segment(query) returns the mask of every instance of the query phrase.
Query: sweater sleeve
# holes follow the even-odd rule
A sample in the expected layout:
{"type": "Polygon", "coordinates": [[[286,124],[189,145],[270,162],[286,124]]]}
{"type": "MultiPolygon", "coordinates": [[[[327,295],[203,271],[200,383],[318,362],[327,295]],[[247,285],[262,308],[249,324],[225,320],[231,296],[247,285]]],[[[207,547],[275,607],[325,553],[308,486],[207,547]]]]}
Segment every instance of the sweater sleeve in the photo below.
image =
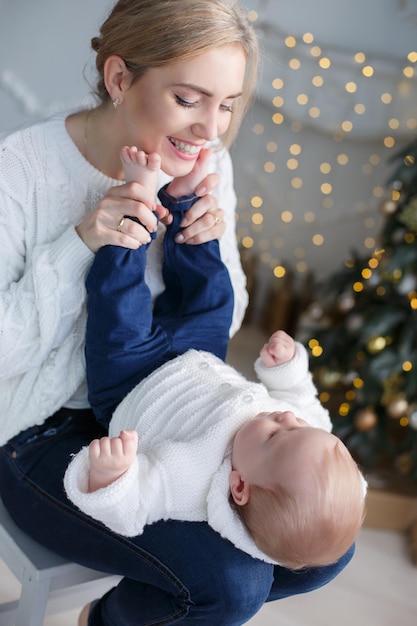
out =
{"type": "MultiPolygon", "coordinates": [[[[85,319],[85,298],[84,277],[94,255],[78,236],[73,225],[69,189],[61,186],[52,169],[46,181],[47,170],[44,162],[48,153],[42,140],[30,142],[21,132],[10,141],[19,144],[10,146],[7,138],[1,146],[0,155],[0,402],[1,421],[0,445],[25,428],[41,423],[67,402],[85,380],[84,351],[85,319]]],[[[32,141],[35,131],[29,136],[32,141]]],[[[77,205],[73,212],[81,208],[77,205]]]]}
{"type": "Polygon", "coordinates": [[[301,343],[295,342],[295,355],[291,360],[281,365],[269,368],[264,365],[260,356],[255,363],[255,370],[259,379],[267,388],[270,395],[282,402],[288,404],[298,412],[297,416],[307,421],[310,425],[331,431],[332,427],[329,414],[318,398],[318,393],[308,368],[308,356],[305,348],[301,343]]]}
{"type": "Polygon", "coordinates": [[[234,292],[234,297],[235,301],[233,318],[229,336],[233,336],[240,329],[248,303],[248,294],[246,290],[246,277],[243,271],[238,248],[236,230],[236,195],[234,189],[234,181],[233,168],[230,154],[227,150],[223,149],[218,152],[213,152],[214,156],[217,160],[216,170],[220,176],[220,185],[212,192],[218,199],[219,208],[223,209],[225,213],[226,230],[220,241],[220,250],[223,261],[228,269],[234,292]]]}
{"type": "Polygon", "coordinates": [[[36,184],[36,174],[5,149],[0,152],[0,169],[3,173],[0,180],[0,381],[23,373],[39,366],[53,350],[59,347],[69,334],[80,314],[84,301],[84,275],[93,255],[80,239],[72,226],[62,229],[60,234],[48,241],[38,242],[28,241],[27,214],[34,213],[30,219],[40,221],[38,213],[42,211],[40,186],[36,184]]]}
{"type": "Polygon", "coordinates": [[[130,468],[118,479],[106,487],[90,493],[87,492],[89,469],[88,447],[85,447],[74,457],[68,467],[64,477],[64,486],[68,497],[81,511],[102,523],[113,531],[124,536],[134,536],[142,534],[145,525],[163,517],[163,513],[157,507],[157,502],[164,503],[163,495],[160,490],[159,472],[157,466],[151,463],[148,457],[139,453],[130,468]]]}

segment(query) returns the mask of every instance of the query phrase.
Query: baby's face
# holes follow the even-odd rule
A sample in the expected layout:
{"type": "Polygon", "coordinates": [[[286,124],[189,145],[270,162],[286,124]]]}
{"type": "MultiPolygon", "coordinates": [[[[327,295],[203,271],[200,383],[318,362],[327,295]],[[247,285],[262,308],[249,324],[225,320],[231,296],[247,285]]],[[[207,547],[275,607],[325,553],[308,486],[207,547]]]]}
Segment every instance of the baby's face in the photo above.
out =
{"type": "Polygon", "coordinates": [[[283,412],[262,413],[246,424],[238,431],[233,442],[232,461],[233,469],[237,470],[244,481],[250,484],[267,487],[278,482],[293,492],[302,488],[309,489],[309,475],[318,461],[320,462],[325,451],[330,450],[340,445],[345,447],[337,437],[321,429],[310,427],[306,421],[296,416],[290,411],[283,412]]]}

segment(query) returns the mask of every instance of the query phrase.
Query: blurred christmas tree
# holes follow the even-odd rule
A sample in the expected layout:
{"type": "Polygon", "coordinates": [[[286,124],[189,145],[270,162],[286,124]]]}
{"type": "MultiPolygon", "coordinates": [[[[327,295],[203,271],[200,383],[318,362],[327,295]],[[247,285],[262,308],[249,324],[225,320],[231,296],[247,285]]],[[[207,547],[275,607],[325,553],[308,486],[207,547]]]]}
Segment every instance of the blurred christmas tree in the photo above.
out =
{"type": "Polygon", "coordinates": [[[381,202],[380,209],[385,218],[380,237],[380,247],[367,259],[354,254],[344,268],[319,285],[315,298],[309,309],[308,345],[311,355],[311,368],[323,402],[330,409],[334,423],[334,432],[345,442],[364,469],[409,479],[412,484],[417,485],[417,140],[392,159],[398,166],[388,182],[385,196],[381,202]]]}

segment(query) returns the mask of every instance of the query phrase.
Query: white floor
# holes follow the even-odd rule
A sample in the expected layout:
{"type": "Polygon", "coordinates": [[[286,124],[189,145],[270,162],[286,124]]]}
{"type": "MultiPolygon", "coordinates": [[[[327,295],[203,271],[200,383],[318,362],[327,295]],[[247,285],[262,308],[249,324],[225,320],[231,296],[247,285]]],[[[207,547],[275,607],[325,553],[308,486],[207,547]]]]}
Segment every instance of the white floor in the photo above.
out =
{"type": "MultiPolygon", "coordinates": [[[[412,562],[408,552],[405,534],[391,531],[368,528],[363,528],[358,539],[356,553],[352,561],[342,574],[327,586],[313,593],[295,597],[265,605],[259,613],[249,622],[249,626],[417,626],[417,567],[412,562]]],[[[248,334],[243,331],[232,343],[229,360],[242,370],[250,378],[252,370],[249,361],[256,356],[263,335],[248,334]]],[[[12,600],[19,595],[19,585],[0,560],[0,603],[12,600]]],[[[76,626],[80,607],[73,611],[49,616],[45,622],[45,626],[76,626]]]]}

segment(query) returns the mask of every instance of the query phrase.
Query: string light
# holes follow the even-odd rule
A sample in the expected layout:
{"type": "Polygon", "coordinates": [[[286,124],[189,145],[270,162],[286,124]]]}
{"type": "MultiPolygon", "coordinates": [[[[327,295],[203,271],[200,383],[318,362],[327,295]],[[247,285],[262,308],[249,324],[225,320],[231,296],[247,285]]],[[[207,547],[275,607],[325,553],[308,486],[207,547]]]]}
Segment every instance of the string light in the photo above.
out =
{"type": "MultiPolygon", "coordinates": [[[[308,169],[303,152],[304,131],[315,124],[325,124],[327,120],[318,90],[331,88],[330,81],[340,62],[339,57],[316,40],[314,33],[285,34],[281,40],[283,57],[275,66],[276,75],[270,78],[272,112],[269,123],[253,120],[252,131],[259,141],[264,140],[264,151],[271,157],[262,159],[256,180],[259,184],[252,196],[238,206],[243,210],[239,213],[238,224],[245,225],[246,233],[237,228],[240,245],[260,253],[260,258],[271,267],[275,277],[282,264],[274,261],[261,244],[271,236],[268,232],[271,216],[279,215],[282,227],[295,229],[301,220],[307,225],[317,224],[317,229],[310,239],[313,248],[331,241],[320,228],[319,209],[336,212],[341,210],[346,199],[340,168],[356,168],[363,176],[376,177],[378,168],[385,167],[389,155],[397,146],[395,133],[402,129],[417,130],[417,115],[400,118],[399,114],[389,115],[390,109],[401,98],[409,97],[411,81],[416,79],[417,50],[411,50],[399,65],[399,79],[396,84],[382,90],[374,96],[379,108],[387,106],[386,131],[380,141],[380,153],[376,153],[375,142],[372,142],[372,152],[358,163],[349,143],[359,133],[374,109],[369,98],[371,91],[369,84],[381,78],[381,68],[375,60],[360,50],[350,56],[351,75],[341,87],[345,90],[348,107],[343,108],[344,116],[326,136],[341,148],[333,156],[318,164],[315,177],[312,168],[308,169]],[[264,188],[275,174],[282,175],[286,169],[289,175],[287,189],[280,188],[276,197],[264,188]],[[313,205],[301,213],[293,209],[297,196],[304,188],[310,190],[313,205]],[[301,68],[308,68],[312,76],[302,83],[296,76],[301,68]],[[249,203],[254,211],[249,217],[244,212],[249,203]],[[280,133],[284,124],[291,136],[280,133]]],[[[380,223],[369,213],[375,210],[371,200],[380,201],[386,192],[383,173],[378,184],[369,190],[369,197],[352,203],[353,210],[362,215],[363,237],[357,244],[370,251],[376,248],[376,231],[380,223]]],[[[292,252],[296,271],[300,273],[309,271],[311,249],[307,246],[295,246],[292,252]]],[[[362,273],[362,281],[358,281],[352,286],[353,291],[360,292],[380,261],[373,257],[362,273]]],[[[288,247],[288,237],[283,236],[277,246],[278,237],[270,242],[276,248],[284,249],[288,247]]],[[[250,11],[249,19],[254,22],[259,21],[258,12],[250,11]]],[[[410,307],[417,309],[417,296],[410,300],[410,307]]],[[[285,257],[290,258],[290,250],[285,257]]]]}

